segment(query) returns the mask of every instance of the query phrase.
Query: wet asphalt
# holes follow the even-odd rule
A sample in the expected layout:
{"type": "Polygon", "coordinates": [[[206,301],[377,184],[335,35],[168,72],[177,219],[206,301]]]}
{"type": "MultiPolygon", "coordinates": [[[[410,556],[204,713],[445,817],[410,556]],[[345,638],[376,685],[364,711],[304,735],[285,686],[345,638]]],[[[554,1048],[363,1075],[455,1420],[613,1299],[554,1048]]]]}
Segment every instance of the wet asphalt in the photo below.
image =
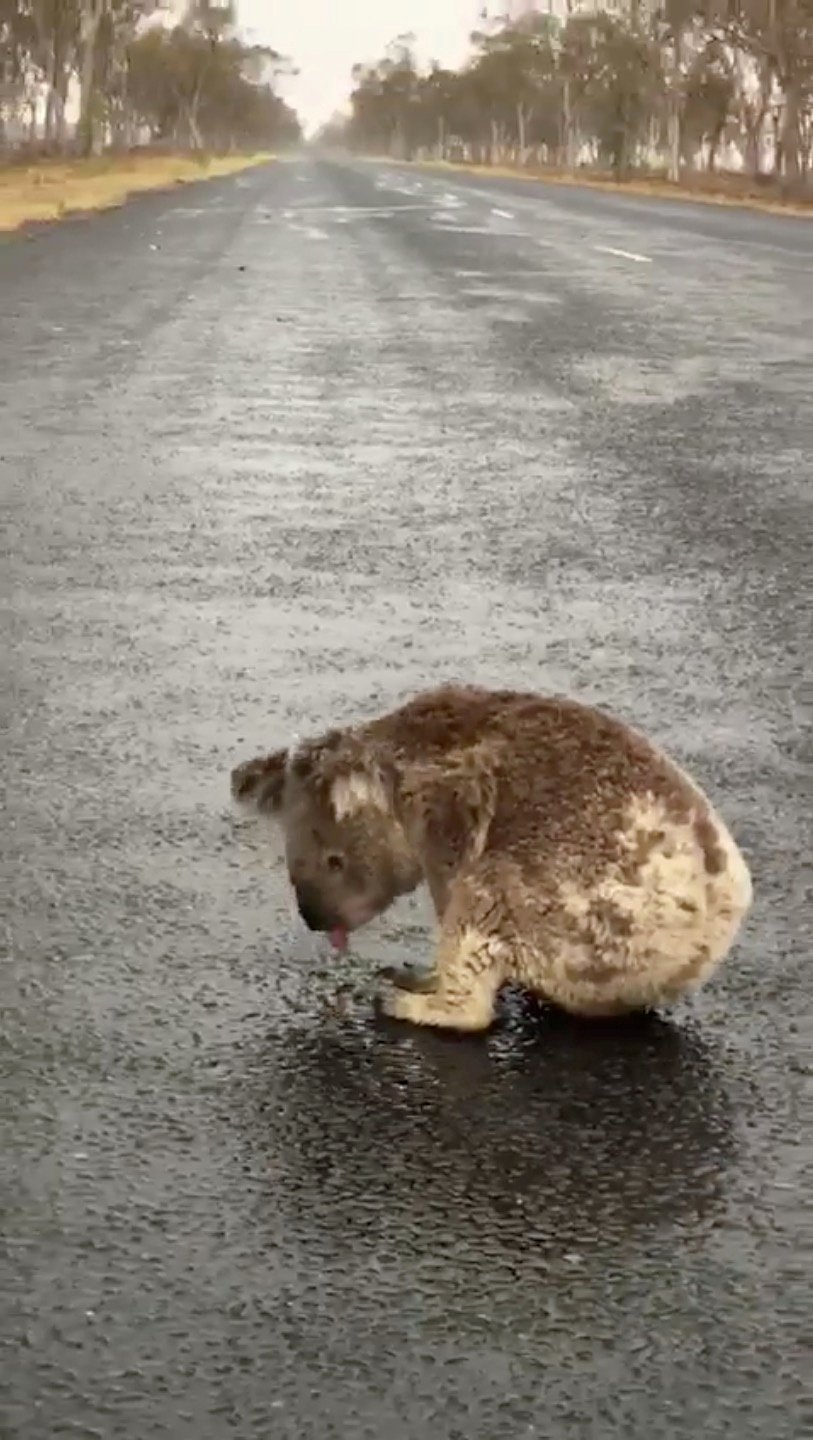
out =
{"type": "Polygon", "coordinates": [[[612,1437],[795,1440],[803,1432],[804,1166],[811,1153],[802,1113],[810,1008],[809,816],[801,703],[811,595],[805,572],[810,513],[813,232],[806,221],[382,166],[303,160],[136,202],[120,211],[7,240],[0,248],[0,442],[4,527],[6,813],[1,832],[5,953],[0,968],[2,1243],[0,1247],[0,1434],[20,1440],[52,1437],[305,1440],[507,1440],[612,1437]],[[230,812],[228,767],[257,748],[378,708],[451,676],[572,692],[645,726],[706,784],[751,859],[758,901],[743,941],[715,983],[669,1017],[612,1026],[578,1026],[509,996],[490,1036],[457,1041],[376,1020],[369,999],[374,966],[427,955],[428,905],[416,897],[363,934],[347,960],[332,959],[295,924],[273,840],[230,812]]]}

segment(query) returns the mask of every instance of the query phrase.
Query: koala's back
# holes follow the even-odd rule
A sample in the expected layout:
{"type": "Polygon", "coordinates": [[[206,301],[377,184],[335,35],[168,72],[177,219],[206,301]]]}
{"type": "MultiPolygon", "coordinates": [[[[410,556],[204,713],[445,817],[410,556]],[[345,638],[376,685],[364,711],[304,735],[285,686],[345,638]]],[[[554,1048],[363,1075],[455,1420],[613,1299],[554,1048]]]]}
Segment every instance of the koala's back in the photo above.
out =
{"type": "Polygon", "coordinates": [[[469,767],[488,769],[494,783],[488,788],[494,799],[482,858],[509,862],[509,869],[544,896],[567,882],[592,888],[602,876],[623,877],[635,885],[653,873],[654,857],[662,857],[672,872],[666,886],[683,884],[690,869],[692,890],[710,880],[712,901],[715,885],[735,892],[745,909],[750,902],[750,882],[745,864],[729,832],[701,789],[646,737],[623,722],[596,709],[565,698],[448,685],[423,694],[368,726],[369,732],[391,747],[406,769],[428,762],[442,775],[447,768],[450,787],[459,783],[461,757],[469,756],[469,767]]]}
{"type": "Polygon", "coordinates": [[[424,693],[365,727],[371,737],[390,746],[402,763],[451,763],[474,749],[497,780],[497,803],[490,830],[492,846],[517,850],[531,843],[535,850],[578,849],[589,861],[599,860],[633,798],[649,796],[674,819],[684,820],[692,813],[701,821],[711,806],[694,783],[644,736],[616,718],[570,699],[506,690],[499,691],[465,686],[448,686],[424,693]]]}

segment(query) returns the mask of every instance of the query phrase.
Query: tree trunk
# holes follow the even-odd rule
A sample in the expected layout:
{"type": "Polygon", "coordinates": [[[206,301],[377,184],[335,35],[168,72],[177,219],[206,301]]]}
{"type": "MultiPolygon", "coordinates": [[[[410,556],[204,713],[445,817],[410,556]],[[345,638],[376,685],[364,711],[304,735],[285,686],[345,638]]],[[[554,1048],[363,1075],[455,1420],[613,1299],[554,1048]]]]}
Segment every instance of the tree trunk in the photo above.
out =
{"type": "Polygon", "coordinates": [[[59,151],[64,150],[65,140],[66,110],[67,91],[69,82],[69,73],[61,47],[55,42],[47,95],[45,121],[45,138],[48,145],[59,151]]]}
{"type": "Polygon", "coordinates": [[[52,83],[48,89],[44,121],[44,142],[47,148],[50,148],[52,144],[57,101],[54,87],[52,83]]]}
{"type": "Polygon", "coordinates": [[[804,184],[810,175],[811,155],[813,148],[813,127],[809,116],[803,116],[800,126],[800,149],[799,158],[800,178],[804,184]]]}
{"type": "Polygon", "coordinates": [[[563,96],[564,161],[566,169],[571,172],[575,170],[576,160],[575,128],[572,105],[571,84],[569,78],[564,83],[563,96]]]}
{"type": "Polygon", "coordinates": [[[611,160],[614,177],[618,182],[626,179],[628,165],[629,145],[629,136],[626,112],[623,106],[616,112],[611,134],[611,160]]]}
{"type": "Polygon", "coordinates": [[[524,166],[526,162],[526,115],[524,105],[519,101],[516,106],[517,124],[517,134],[520,164],[524,166]]]}
{"type": "Polygon", "coordinates": [[[199,150],[203,148],[203,142],[198,119],[203,90],[205,70],[199,74],[191,100],[186,108],[186,122],[187,136],[186,145],[193,150],[199,150]]]}
{"type": "Polygon", "coordinates": [[[761,140],[764,112],[749,113],[744,116],[744,122],[746,131],[744,161],[746,172],[751,179],[758,180],[761,172],[761,140]]]}
{"type": "Polygon", "coordinates": [[[680,179],[680,166],[682,145],[681,130],[681,119],[679,101],[673,94],[671,98],[671,105],[669,119],[669,130],[668,179],[677,184],[680,179]]]}
{"type": "Polygon", "coordinates": [[[773,73],[771,61],[763,57],[759,69],[759,93],[752,104],[744,103],[743,120],[746,129],[745,162],[747,172],[751,178],[757,180],[761,177],[762,161],[762,150],[765,131],[765,123],[770,110],[773,81],[773,73]]]}
{"type": "Polygon", "coordinates": [[[724,126],[721,124],[716,126],[709,138],[709,145],[707,167],[709,175],[715,173],[718,153],[724,126]]]}
{"type": "Polygon", "coordinates": [[[668,177],[671,182],[678,183],[680,179],[680,167],[682,143],[682,30],[677,26],[674,35],[674,50],[672,82],[670,92],[669,118],[668,122],[669,140],[668,177]]]}
{"type": "Polygon", "coordinates": [[[774,143],[773,166],[773,174],[775,179],[780,179],[783,172],[784,151],[783,148],[783,128],[780,124],[779,116],[775,110],[773,116],[773,133],[774,143]]]}
{"type": "Polygon", "coordinates": [[[107,0],[82,0],[80,20],[80,111],[77,132],[79,150],[82,155],[89,155],[93,153],[96,141],[95,113],[96,103],[96,53],[99,30],[107,0]]]}
{"type": "Polygon", "coordinates": [[[782,123],[782,149],[784,161],[784,175],[789,185],[798,182],[800,175],[799,152],[799,125],[801,109],[800,96],[800,88],[796,77],[789,77],[783,84],[785,102],[782,123]]]}
{"type": "Polygon", "coordinates": [[[57,149],[61,152],[65,150],[66,144],[67,95],[70,79],[70,73],[67,65],[63,63],[55,79],[56,98],[57,102],[55,121],[55,141],[57,149]]]}
{"type": "Polygon", "coordinates": [[[188,138],[188,142],[191,149],[197,151],[203,148],[202,138],[197,118],[197,103],[193,103],[188,112],[187,120],[188,138]]]}
{"type": "Polygon", "coordinates": [[[437,139],[436,152],[438,160],[444,160],[446,148],[445,143],[445,120],[443,115],[439,115],[437,122],[437,139]]]}

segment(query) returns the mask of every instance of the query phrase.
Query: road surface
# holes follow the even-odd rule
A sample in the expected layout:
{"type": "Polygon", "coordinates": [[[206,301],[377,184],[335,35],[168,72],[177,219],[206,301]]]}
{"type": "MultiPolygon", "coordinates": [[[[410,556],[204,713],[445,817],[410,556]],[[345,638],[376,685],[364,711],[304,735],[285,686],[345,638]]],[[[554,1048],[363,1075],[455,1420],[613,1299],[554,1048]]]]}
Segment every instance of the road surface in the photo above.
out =
{"type": "Polygon", "coordinates": [[[110,1440],[326,1440],[682,1439],[795,1440],[801,1435],[805,1141],[801,1117],[810,925],[803,880],[810,842],[803,762],[801,692],[809,616],[805,528],[809,518],[813,229],[801,220],[375,165],[300,161],[163,196],[6,243],[0,250],[2,457],[5,532],[7,809],[2,832],[6,950],[2,965],[2,1434],[20,1440],[72,1435],[110,1440]],[[454,1040],[375,1021],[368,987],[374,965],[427,955],[427,905],[416,898],[364,933],[348,960],[332,960],[295,923],[273,843],[230,812],[228,767],[257,748],[379,707],[451,675],[573,692],[646,726],[706,783],[752,860],[758,900],[747,935],[716,984],[670,1017],[647,1023],[582,1028],[507,999],[501,1023],[488,1039],[454,1040]]]}

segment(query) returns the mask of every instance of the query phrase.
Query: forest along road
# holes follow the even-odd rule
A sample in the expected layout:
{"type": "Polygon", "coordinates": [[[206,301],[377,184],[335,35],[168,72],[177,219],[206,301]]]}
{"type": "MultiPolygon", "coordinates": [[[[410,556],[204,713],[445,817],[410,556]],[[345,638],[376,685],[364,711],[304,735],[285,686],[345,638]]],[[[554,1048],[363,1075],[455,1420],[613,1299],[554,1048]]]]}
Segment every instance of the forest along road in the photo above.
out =
{"type": "Polygon", "coordinates": [[[810,918],[801,877],[810,842],[803,780],[800,691],[807,634],[813,228],[801,220],[377,165],[297,160],[8,241],[0,248],[2,461],[7,641],[2,708],[9,771],[2,836],[6,951],[0,971],[3,1192],[0,1419],[8,1437],[313,1440],[727,1437],[796,1440],[801,1431],[803,1144],[800,1117],[810,918]],[[644,726],[706,783],[753,863],[758,903],[742,944],[704,995],[657,1022],[580,1028],[509,998],[489,1037],[459,1041],[378,1022],[369,1001],[374,966],[428,955],[426,902],[406,903],[362,935],[348,958],[330,959],[295,923],[273,845],[229,810],[228,767],[255,749],[377,708],[450,675],[581,694],[644,726]]]}

